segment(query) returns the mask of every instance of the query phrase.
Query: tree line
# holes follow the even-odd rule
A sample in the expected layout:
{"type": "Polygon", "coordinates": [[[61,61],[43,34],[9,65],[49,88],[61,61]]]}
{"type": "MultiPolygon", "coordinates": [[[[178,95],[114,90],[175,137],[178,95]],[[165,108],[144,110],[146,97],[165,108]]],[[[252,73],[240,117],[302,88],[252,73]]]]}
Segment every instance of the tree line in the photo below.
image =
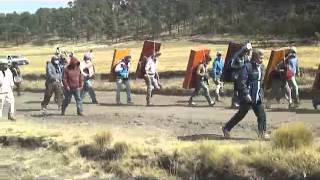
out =
{"type": "Polygon", "coordinates": [[[40,8],[34,13],[25,12],[21,13],[16,13],[0,14],[0,41],[13,41],[18,44],[28,42],[35,39],[42,41],[55,37],[66,40],[73,40],[75,43],[81,39],[92,40],[105,40],[107,39],[117,41],[130,38],[135,39],[156,38],[163,36],[173,36],[180,35],[185,36],[199,34],[216,34],[229,33],[249,35],[286,35],[302,37],[311,37],[320,32],[320,2],[316,0],[203,0],[77,0],[70,1],[66,7],[57,9],[51,8],[40,8]]]}

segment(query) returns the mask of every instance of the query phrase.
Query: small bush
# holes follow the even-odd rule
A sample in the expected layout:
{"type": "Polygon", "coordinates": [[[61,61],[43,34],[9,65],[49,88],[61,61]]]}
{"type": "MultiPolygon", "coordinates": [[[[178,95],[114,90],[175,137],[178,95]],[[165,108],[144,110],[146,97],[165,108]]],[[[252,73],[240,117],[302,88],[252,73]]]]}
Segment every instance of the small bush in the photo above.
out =
{"type": "Polygon", "coordinates": [[[297,149],[302,147],[311,145],[313,141],[313,136],[312,132],[305,124],[301,123],[295,123],[282,127],[281,127],[274,132],[271,138],[272,143],[274,147],[279,148],[283,148],[288,149],[293,148],[297,149]]]}
{"type": "Polygon", "coordinates": [[[94,141],[96,145],[97,145],[99,149],[106,149],[104,148],[109,147],[112,141],[112,134],[109,132],[104,132],[106,131],[102,132],[101,132],[95,135],[94,137],[94,141]]]}

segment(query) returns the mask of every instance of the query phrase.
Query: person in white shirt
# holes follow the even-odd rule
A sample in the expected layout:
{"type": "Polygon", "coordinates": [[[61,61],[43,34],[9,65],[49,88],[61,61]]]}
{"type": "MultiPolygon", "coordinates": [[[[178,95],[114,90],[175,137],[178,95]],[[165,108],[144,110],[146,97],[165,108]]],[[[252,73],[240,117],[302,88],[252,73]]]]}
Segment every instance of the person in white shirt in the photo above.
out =
{"type": "Polygon", "coordinates": [[[129,77],[131,62],[131,56],[126,56],[117,64],[114,70],[117,76],[116,81],[116,85],[117,89],[116,94],[116,103],[119,105],[121,105],[120,97],[120,93],[122,88],[122,84],[124,84],[126,89],[127,99],[127,104],[133,104],[131,97],[131,90],[130,86],[129,77]]]}
{"type": "Polygon", "coordinates": [[[13,85],[14,87],[13,77],[12,73],[8,67],[8,60],[1,60],[0,63],[0,87],[1,105],[1,117],[3,108],[5,102],[8,102],[10,105],[8,115],[8,119],[14,121],[16,120],[14,116],[14,112],[15,100],[13,92],[13,85]]]}
{"type": "Polygon", "coordinates": [[[156,69],[157,67],[157,58],[162,54],[158,52],[155,53],[155,54],[151,56],[146,59],[145,72],[145,81],[147,88],[147,94],[146,96],[147,106],[150,106],[151,104],[150,100],[155,90],[157,90],[161,89],[161,85],[159,83],[159,77],[156,69]]]}
{"type": "Polygon", "coordinates": [[[97,101],[95,92],[93,88],[93,80],[95,75],[95,71],[94,66],[91,60],[91,58],[89,54],[85,54],[83,60],[80,64],[80,69],[84,79],[83,87],[81,93],[81,97],[83,100],[88,92],[89,94],[93,104],[98,104],[98,101],[97,101]]]}

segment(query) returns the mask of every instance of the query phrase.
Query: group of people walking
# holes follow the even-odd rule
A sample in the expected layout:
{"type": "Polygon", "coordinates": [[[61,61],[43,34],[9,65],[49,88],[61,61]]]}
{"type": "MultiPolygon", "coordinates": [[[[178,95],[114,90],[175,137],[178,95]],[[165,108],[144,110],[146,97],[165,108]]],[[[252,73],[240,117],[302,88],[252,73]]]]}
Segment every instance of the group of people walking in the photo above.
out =
{"type": "MultiPolygon", "coordinates": [[[[265,73],[265,69],[263,65],[263,57],[264,53],[262,49],[253,49],[251,43],[247,43],[235,54],[227,64],[222,57],[222,52],[218,51],[213,62],[210,55],[206,54],[201,63],[197,66],[195,74],[196,78],[196,86],[189,99],[189,106],[195,106],[194,97],[198,95],[201,89],[204,91],[204,95],[209,105],[214,106],[217,101],[221,101],[221,95],[223,94],[224,80],[223,76],[224,68],[231,68],[231,78],[234,84],[231,106],[238,109],[237,113],[222,127],[222,131],[225,137],[229,139],[231,130],[235,126],[243,119],[251,108],[257,117],[259,137],[264,138],[267,136],[266,131],[266,115],[263,104],[264,98],[263,85],[265,73]],[[210,95],[209,83],[210,77],[216,86],[214,98],[210,95]]],[[[93,86],[93,81],[95,77],[95,69],[93,63],[93,54],[92,50],[84,54],[81,61],[77,59],[73,53],[68,54],[57,48],[55,53],[46,66],[46,77],[44,98],[41,104],[42,110],[46,110],[51,98],[54,94],[54,99],[61,111],[61,115],[65,115],[66,109],[70,103],[72,96],[75,98],[78,116],[84,116],[82,105],[83,100],[88,92],[91,99],[92,104],[97,104],[98,102],[93,86]]],[[[299,103],[299,89],[295,77],[299,75],[299,67],[296,47],[290,47],[285,57],[270,74],[272,85],[272,90],[271,95],[267,99],[267,108],[270,108],[271,100],[275,99],[280,100],[282,91],[289,104],[289,108],[298,107],[299,103]]],[[[12,89],[15,83],[18,89],[22,80],[19,68],[14,63],[9,70],[9,62],[0,62],[0,74],[1,96],[10,102],[8,118],[14,120],[14,97],[12,89]]],[[[146,100],[146,106],[152,106],[151,100],[155,92],[162,88],[157,70],[158,60],[162,53],[155,52],[150,56],[144,58],[144,67],[143,65],[144,79],[147,87],[146,100]]],[[[112,69],[116,76],[116,103],[121,106],[120,95],[123,85],[125,86],[127,98],[127,104],[133,104],[131,95],[130,80],[131,56],[126,56],[112,69]]],[[[313,101],[315,107],[317,107],[317,101],[313,101]]]]}

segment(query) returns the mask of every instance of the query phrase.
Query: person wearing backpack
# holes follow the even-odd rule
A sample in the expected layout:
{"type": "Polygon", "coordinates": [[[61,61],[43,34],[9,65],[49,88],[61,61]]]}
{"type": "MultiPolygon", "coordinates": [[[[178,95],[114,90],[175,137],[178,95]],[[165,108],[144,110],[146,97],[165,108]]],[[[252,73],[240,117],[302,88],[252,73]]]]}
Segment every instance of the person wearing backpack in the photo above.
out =
{"type": "Polygon", "coordinates": [[[122,88],[123,83],[125,85],[127,97],[127,104],[133,104],[131,97],[131,90],[130,86],[129,77],[131,62],[131,56],[126,56],[116,65],[114,70],[117,75],[116,82],[117,91],[116,92],[116,103],[119,105],[121,105],[120,97],[120,93],[122,88]]]}
{"type": "Polygon", "coordinates": [[[216,94],[216,101],[220,102],[220,94],[223,93],[223,81],[222,83],[221,78],[224,66],[224,61],[222,57],[222,54],[219,50],[217,53],[217,57],[215,58],[213,62],[212,73],[211,72],[213,80],[216,85],[215,96],[216,94]]]}
{"type": "Polygon", "coordinates": [[[240,102],[240,106],[238,111],[222,128],[223,134],[225,138],[230,138],[230,132],[234,126],[236,126],[246,115],[251,108],[252,108],[257,118],[258,126],[258,138],[268,138],[268,135],[266,133],[266,115],[263,104],[263,87],[264,67],[262,63],[263,61],[263,51],[259,49],[254,49],[252,55],[252,59],[248,62],[247,62],[241,67],[238,79],[237,80],[239,92],[240,102]]]}
{"type": "Polygon", "coordinates": [[[289,79],[288,82],[289,85],[292,90],[292,97],[294,101],[294,107],[298,107],[300,103],[299,96],[299,88],[296,80],[296,76],[299,76],[299,64],[297,55],[297,51],[296,47],[290,47],[288,54],[286,56],[286,60],[288,61],[291,71],[292,69],[293,74],[292,78],[289,79]]]}
{"type": "Polygon", "coordinates": [[[208,102],[209,106],[214,106],[215,104],[215,102],[210,96],[208,84],[209,73],[208,72],[208,64],[210,63],[211,59],[210,55],[206,54],[201,64],[198,65],[196,72],[196,86],[194,91],[191,96],[189,100],[189,105],[193,106],[197,105],[193,102],[193,98],[198,95],[200,90],[203,89],[204,91],[204,95],[208,102]]]}
{"type": "Polygon", "coordinates": [[[244,64],[250,61],[251,54],[252,52],[252,47],[251,43],[247,42],[238,52],[237,51],[231,59],[230,62],[231,62],[230,64],[232,71],[232,79],[234,83],[234,87],[231,106],[233,108],[238,108],[239,106],[239,101],[238,82],[238,78],[240,75],[240,71],[244,64]]]}
{"type": "Polygon", "coordinates": [[[154,54],[148,57],[146,57],[145,73],[144,77],[147,88],[146,103],[147,106],[151,106],[151,98],[153,95],[155,91],[160,90],[162,86],[161,85],[159,82],[159,78],[160,79],[157,71],[157,67],[158,59],[161,55],[161,53],[159,52],[155,52],[154,54]]]}

